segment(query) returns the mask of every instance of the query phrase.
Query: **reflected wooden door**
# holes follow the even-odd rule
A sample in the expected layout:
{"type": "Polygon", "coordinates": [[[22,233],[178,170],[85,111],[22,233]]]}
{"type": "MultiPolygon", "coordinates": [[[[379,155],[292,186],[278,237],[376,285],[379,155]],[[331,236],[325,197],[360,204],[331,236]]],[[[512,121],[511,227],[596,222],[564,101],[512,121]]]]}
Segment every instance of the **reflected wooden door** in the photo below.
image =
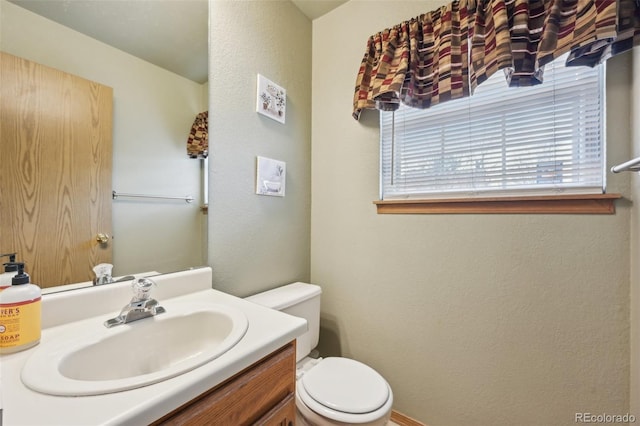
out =
{"type": "Polygon", "coordinates": [[[26,269],[33,283],[46,287],[93,279],[92,266],[102,262],[111,262],[112,256],[111,241],[100,243],[96,237],[100,233],[110,236],[112,231],[111,203],[112,179],[112,88],[8,54],[0,52],[0,253],[17,252],[17,259],[26,262],[26,269]]]}

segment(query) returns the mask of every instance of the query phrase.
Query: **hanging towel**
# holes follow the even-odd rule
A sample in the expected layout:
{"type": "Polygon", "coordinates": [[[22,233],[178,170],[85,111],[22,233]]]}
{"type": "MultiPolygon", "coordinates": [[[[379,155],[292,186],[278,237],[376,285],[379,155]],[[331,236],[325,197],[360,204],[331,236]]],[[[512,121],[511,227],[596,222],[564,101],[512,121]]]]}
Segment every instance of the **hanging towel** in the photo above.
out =
{"type": "Polygon", "coordinates": [[[187,153],[190,158],[207,158],[208,154],[208,110],[197,115],[192,126],[187,142],[187,153]]]}

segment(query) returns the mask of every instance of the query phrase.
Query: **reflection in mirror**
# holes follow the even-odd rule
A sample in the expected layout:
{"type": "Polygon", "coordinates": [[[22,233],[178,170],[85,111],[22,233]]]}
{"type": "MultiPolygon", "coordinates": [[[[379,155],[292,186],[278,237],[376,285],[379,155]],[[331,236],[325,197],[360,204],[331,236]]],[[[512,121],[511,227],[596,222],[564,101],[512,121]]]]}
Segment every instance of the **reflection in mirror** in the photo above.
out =
{"type": "MultiPolygon", "coordinates": [[[[111,256],[96,255],[89,264],[78,264],[65,247],[66,239],[60,238],[51,250],[29,258],[29,252],[37,241],[55,240],[68,222],[71,233],[86,232],[93,224],[77,224],[72,220],[82,208],[82,204],[66,213],[65,226],[32,223],[32,236],[0,237],[0,252],[18,251],[18,260],[25,260],[34,283],[47,287],[84,281],[90,284],[94,277],[92,267],[101,262],[113,263],[113,276],[123,276],[148,271],[163,273],[206,264],[206,217],[202,210],[204,169],[201,160],[191,159],[186,155],[186,141],[196,114],[208,109],[207,56],[207,1],[137,0],[133,1],[77,0],[71,2],[64,0],[0,0],[0,51],[45,67],[54,69],[112,89],[112,158],[111,177],[105,190],[110,200],[101,210],[104,216],[111,216],[111,230],[91,229],[89,237],[82,244],[111,252],[111,256]],[[111,199],[111,190],[123,193],[193,197],[193,202],[168,199],[125,198],[111,199]],[[39,273],[39,267],[46,257],[53,257],[62,272],[59,278],[55,273],[39,273]],[[80,269],[83,279],[71,278],[70,268],[80,269]],[[107,240],[98,241],[100,233],[106,234],[107,240]]],[[[5,208],[12,201],[9,197],[26,198],[23,187],[9,192],[2,188],[1,220],[7,223],[5,208]]],[[[24,134],[36,134],[44,141],[53,141],[54,137],[39,134],[38,121],[20,124],[20,139],[28,139],[24,134]]],[[[57,192],[77,201],[78,197],[73,191],[77,182],[64,186],[60,185],[41,193],[57,192]]],[[[34,175],[56,166],[47,163],[46,153],[30,153],[40,162],[33,169],[34,175]]],[[[19,227],[33,219],[27,213],[12,218],[7,229],[19,227]]],[[[6,159],[10,142],[1,131],[2,159],[6,159]]],[[[8,104],[3,94],[2,111],[16,110],[19,101],[8,104]]],[[[13,150],[18,159],[27,157],[24,148],[13,150]]],[[[64,95],[52,103],[62,109],[64,95]]],[[[89,167],[85,162],[71,168],[89,167]]],[[[68,154],[71,159],[76,152],[72,150],[68,154]]],[[[3,186],[7,176],[2,175],[3,186]]]]}

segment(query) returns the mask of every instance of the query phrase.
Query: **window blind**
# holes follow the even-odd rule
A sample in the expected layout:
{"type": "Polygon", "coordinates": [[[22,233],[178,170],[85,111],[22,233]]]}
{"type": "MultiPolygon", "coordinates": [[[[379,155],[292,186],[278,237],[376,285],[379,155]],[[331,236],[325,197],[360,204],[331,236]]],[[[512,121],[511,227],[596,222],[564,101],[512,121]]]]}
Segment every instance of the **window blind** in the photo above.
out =
{"type": "Polygon", "coordinates": [[[473,197],[591,193],[602,193],[605,187],[604,160],[604,65],[594,67],[564,67],[564,56],[545,67],[543,84],[531,87],[507,87],[503,72],[498,72],[478,87],[471,97],[445,103],[423,110],[402,106],[396,112],[380,112],[381,162],[381,199],[473,197]]]}

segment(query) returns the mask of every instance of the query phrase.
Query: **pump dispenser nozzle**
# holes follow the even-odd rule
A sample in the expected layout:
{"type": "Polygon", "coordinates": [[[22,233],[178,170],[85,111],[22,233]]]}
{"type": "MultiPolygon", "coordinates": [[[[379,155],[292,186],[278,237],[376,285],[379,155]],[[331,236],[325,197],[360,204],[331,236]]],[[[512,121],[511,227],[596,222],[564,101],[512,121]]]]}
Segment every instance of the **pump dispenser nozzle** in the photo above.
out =
{"type": "Polygon", "coordinates": [[[3,268],[0,274],[0,291],[12,285],[12,279],[18,272],[18,267],[15,261],[16,257],[16,253],[8,253],[4,254],[0,254],[0,258],[8,257],[10,261],[2,264],[3,268]]]}
{"type": "Polygon", "coordinates": [[[12,262],[8,263],[11,265],[15,265],[17,268],[18,273],[12,278],[12,285],[29,284],[30,282],[30,277],[24,270],[25,265],[24,262],[16,262],[10,263],[12,262]]]}
{"type": "Polygon", "coordinates": [[[13,253],[0,254],[0,257],[9,257],[9,261],[11,262],[15,262],[17,252],[16,254],[15,252],[13,253]]]}
{"type": "Polygon", "coordinates": [[[18,269],[17,268],[14,264],[16,259],[16,254],[18,253],[8,253],[4,254],[0,254],[0,258],[4,257],[8,257],[9,258],[9,262],[3,264],[4,266],[4,272],[14,272],[18,269]]]}

